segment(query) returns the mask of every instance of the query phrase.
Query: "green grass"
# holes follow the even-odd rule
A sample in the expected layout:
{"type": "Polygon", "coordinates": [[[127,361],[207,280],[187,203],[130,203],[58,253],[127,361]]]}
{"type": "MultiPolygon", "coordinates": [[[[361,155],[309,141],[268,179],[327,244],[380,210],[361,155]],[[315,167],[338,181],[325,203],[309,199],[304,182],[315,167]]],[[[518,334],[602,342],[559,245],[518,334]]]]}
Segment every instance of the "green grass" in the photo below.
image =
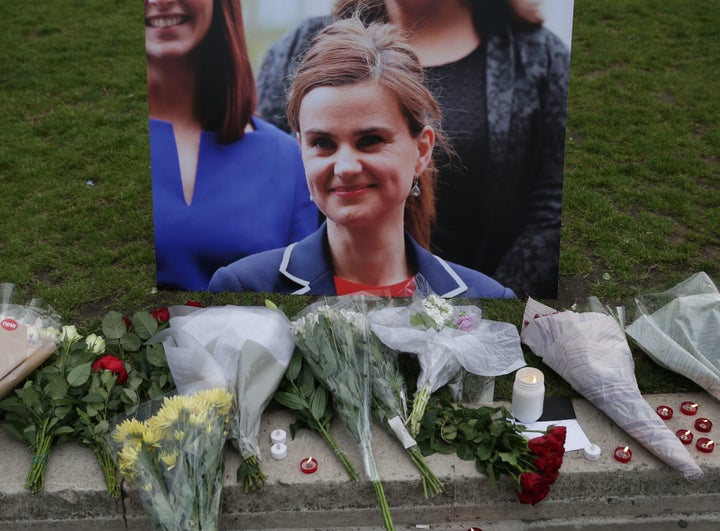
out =
{"type": "MultiPolygon", "coordinates": [[[[0,205],[0,281],[17,284],[21,297],[40,296],[71,322],[93,332],[106,311],[113,308],[127,313],[195,299],[210,304],[261,304],[263,295],[154,292],[154,260],[142,12],[141,3],[112,0],[68,0],[61,2],[26,1],[0,3],[0,205]]],[[[560,295],[551,305],[565,309],[593,294],[608,304],[631,304],[634,294],[664,290],[700,270],[720,281],[720,104],[720,63],[720,3],[673,0],[575,0],[567,140],[560,295]]],[[[689,381],[662,369],[635,349],[638,379],[643,392],[673,392],[695,388],[689,381]]],[[[486,317],[520,324],[524,302],[483,301],[486,317]]],[[[307,298],[272,296],[292,313],[303,307],[307,298]]],[[[553,394],[572,394],[568,386],[552,373],[547,384],[553,394]]],[[[500,378],[496,397],[509,397],[511,380],[500,378]]],[[[528,362],[541,367],[541,362],[527,352],[528,362]]]]}

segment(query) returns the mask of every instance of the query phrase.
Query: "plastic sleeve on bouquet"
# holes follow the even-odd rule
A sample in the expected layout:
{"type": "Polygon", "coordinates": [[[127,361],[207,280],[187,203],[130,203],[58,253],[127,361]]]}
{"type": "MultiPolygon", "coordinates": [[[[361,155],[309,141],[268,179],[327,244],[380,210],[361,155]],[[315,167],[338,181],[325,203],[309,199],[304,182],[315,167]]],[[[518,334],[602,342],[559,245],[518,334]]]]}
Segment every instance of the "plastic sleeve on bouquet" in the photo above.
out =
{"type": "Polygon", "coordinates": [[[677,470],[687,479],[699,479],[703,472],[674,433],[670,431],[654,410],[642,397],[635,378],[632,355],[624,333],[615,319],[605,314],[594,312],[578,313],[567,311],[527,320],[521,338],[546,364],[564,379],[579,393],[591,403],[606,414],[631,436],[660,459],[677,470]]]}

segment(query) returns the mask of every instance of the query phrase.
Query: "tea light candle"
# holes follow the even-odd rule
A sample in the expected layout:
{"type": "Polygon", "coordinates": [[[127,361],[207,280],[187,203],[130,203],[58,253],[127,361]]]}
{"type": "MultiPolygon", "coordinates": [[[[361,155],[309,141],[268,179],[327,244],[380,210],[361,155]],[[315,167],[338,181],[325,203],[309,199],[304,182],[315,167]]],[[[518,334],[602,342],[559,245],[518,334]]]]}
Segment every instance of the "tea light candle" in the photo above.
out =
{"type": "Polygon", "coordinates": [[[545,390],[543,373],[539,370],[534,368],[526,367],[518,370],[514,381],[511,408],[513,417],[523,423],[531,423],[536,421],[542,416],[545,390]]]}
{"type": "Polygon", "coordinates": [[[281,429],[276,429],[271,432],[271,444],[282,443],[282,444],[286,443],[286,434],[285,430],[281,429]]]}
{"type": "Polygon", "coordinates": [[[697,430],[703,433],[707,433],[711,431],[712,427],[712,423],[709,419],[705,418],[697,418],[694,425],[697,430]]]}
{"type": "Polygon", "coordinates": [[[707,438],[699,438],[696,443],[696,447],[700,452],[707,453],[711,453],[714,448],[714,441],[707,438]]]}
{"type": "Polygon", "coordinates": [[[691,416],[696,414],[698,410],[698,404],[690,401],[684,401],[681,405],[681,411],[683,414],[691,416]]]}
{"type": "Polygon", "coordinates": [[[673,417],[673,410],[669,406],[661,405],[655,410],[662,419],[667,421],[673,417]]]}
{"type": "Polygon", "coordinates": [[[317,471],[318,467],[318,464],[316,459],[312,457],[307,457],[301,461],[300,466],[300,470],[305,474],[311,474],[317,471]]]}
{"type": "Polygon", "coordinates": [[[677,430],[676,435],[684,445],[688,445],[692,443],[694,437],[691,431],[689,430],[677,430]]]}
{"type": "Polygon", "coordinates": [[[271,446],[271,455],[273,459],[277,460],[281,460],[287,458],[287,446],[283,443],[277,442],[271,446]]]}
{"type": "Polygon", "coordinates": [[[632,452],[629,447],[616,447],[614,454],[614,458],[618,461],[622,463],[629,463],[632,457],[632,452]]]}

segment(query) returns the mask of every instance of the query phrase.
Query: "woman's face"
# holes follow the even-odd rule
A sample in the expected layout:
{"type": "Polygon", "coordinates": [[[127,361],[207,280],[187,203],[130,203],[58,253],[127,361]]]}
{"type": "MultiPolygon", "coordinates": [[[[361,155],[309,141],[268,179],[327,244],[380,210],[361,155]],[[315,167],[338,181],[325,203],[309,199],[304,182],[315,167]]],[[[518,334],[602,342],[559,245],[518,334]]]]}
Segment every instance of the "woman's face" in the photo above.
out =
{"type": "Polygon", "coordinates": [[[414,177],[425,169],[432,155],[434,136],[432,128],[426,126],[416,139],[412,135],[395,94],[385,87],[372,82],[367,82],[340,87],[319,87],[310,91],[301,102],[298,117],[302,155],[310,192],[320,210],[333,222],[349,228],[399,224],[403,226],[404,206],[412,186],[414,177]]]}
{"type": "Polygon", "coordinates": [[[148,58],[160,59],[165,58],[179,58],[187,55],[199,45],[208,33],[212,20],[214,0],[144,0],[145,16],[145,30],[146,52],[148,58]]]}

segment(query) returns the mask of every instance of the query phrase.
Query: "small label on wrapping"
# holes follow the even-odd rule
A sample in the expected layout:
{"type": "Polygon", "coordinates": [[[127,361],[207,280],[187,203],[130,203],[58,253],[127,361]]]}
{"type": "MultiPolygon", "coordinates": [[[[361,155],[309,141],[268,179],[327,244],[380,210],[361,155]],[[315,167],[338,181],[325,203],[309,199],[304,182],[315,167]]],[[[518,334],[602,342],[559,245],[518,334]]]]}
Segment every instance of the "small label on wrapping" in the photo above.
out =
{"type": "Polygon", "coordinates": [[[416,445],[417,443],[409,433],[400,417],[396,416],[388,420],[389,425],[396,435],[398,439],[404,447],[406,449],[416,445]]]}

